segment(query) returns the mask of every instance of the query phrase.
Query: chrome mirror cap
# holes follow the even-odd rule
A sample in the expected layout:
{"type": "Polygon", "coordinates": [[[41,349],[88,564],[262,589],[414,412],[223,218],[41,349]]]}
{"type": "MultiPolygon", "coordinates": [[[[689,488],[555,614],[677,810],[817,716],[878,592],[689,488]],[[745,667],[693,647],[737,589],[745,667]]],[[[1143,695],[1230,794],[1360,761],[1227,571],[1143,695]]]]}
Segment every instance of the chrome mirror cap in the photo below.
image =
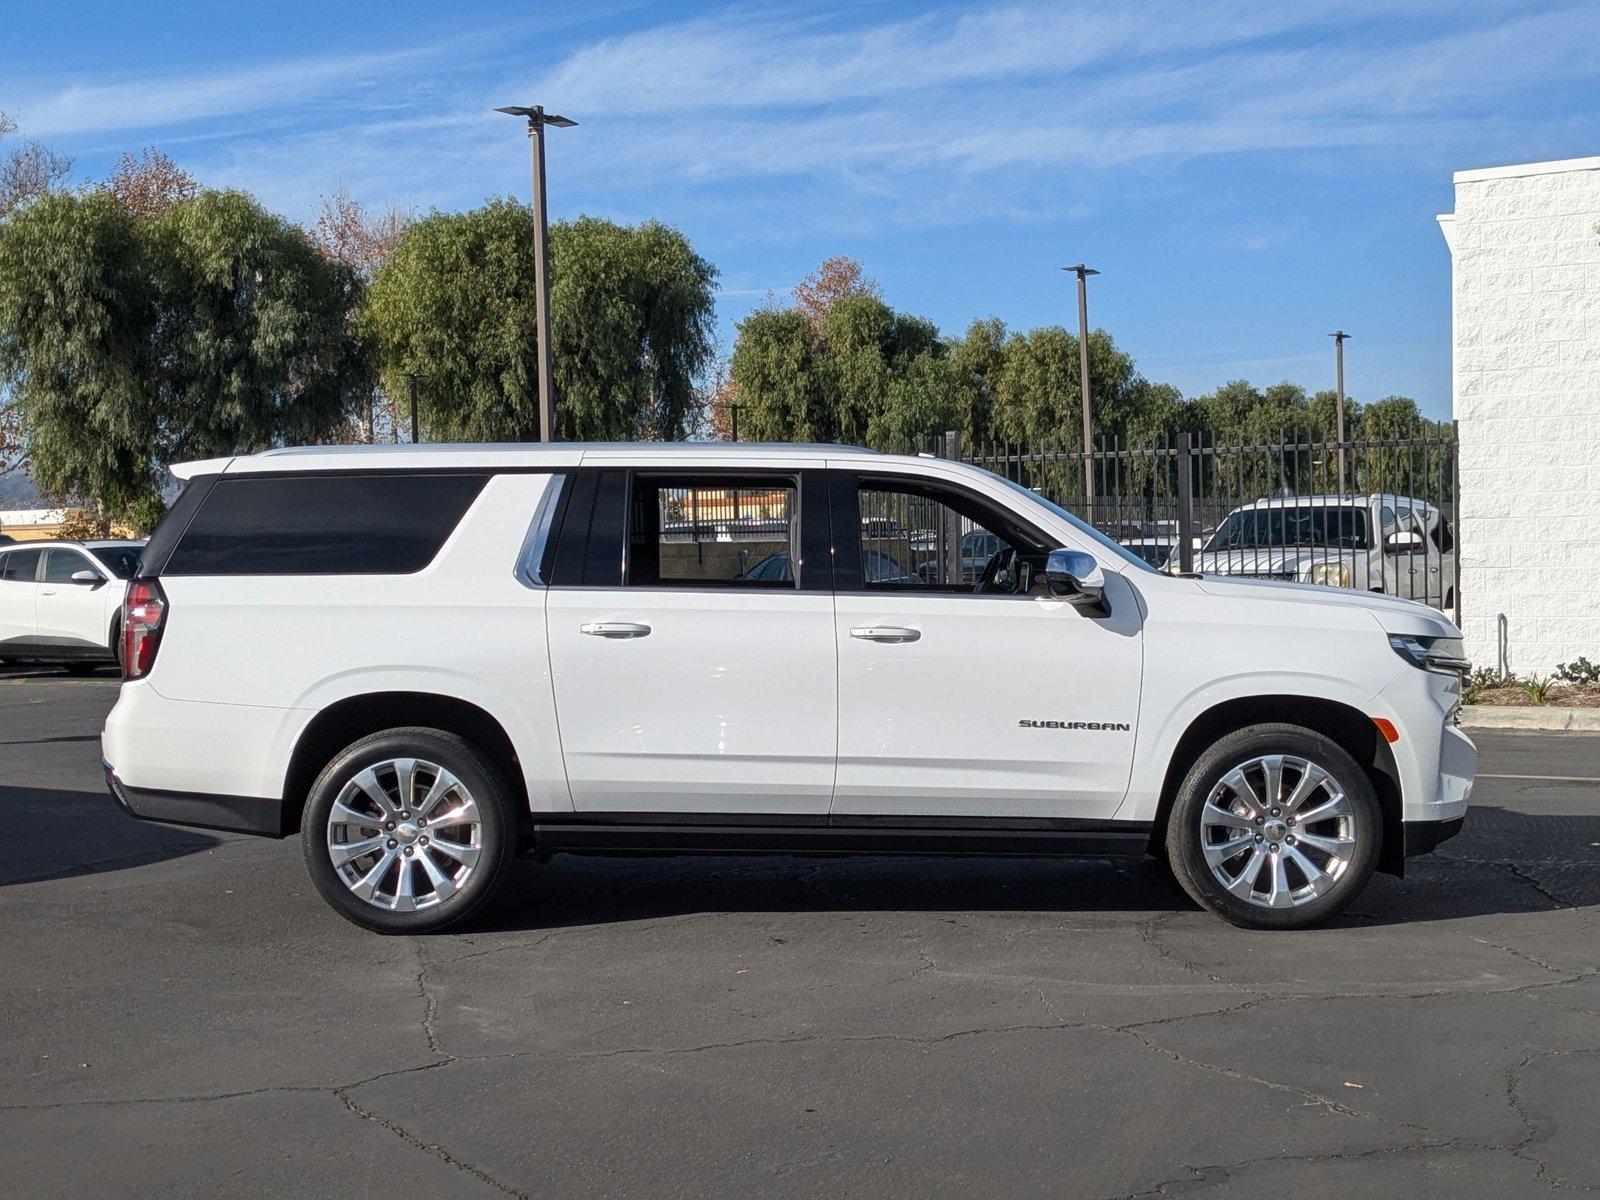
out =
{"type": "Polygon", "coordinates": [[[1045,575],[1050,594],[1077,606],[1099,605],[1103,602],[1104,588],[1104,573],[1097,560],[1086,552],[1063,548],[1050,550],[1047,557],[1045,575]]]}

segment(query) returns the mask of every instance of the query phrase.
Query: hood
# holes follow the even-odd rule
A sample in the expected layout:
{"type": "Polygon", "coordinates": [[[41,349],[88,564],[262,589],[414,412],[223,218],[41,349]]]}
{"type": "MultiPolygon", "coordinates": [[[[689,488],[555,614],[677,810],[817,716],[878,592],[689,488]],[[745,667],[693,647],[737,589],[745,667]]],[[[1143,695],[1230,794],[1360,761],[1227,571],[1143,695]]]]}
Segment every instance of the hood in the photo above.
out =
{"type": "Polygon", "coordinates": [[[1303,562],[1313,557],[1299,549],[1281,548],[1252,548],[1195,553],[1194,570],[1203,574],[1238,575],[1258,575],[1262,576],[1298,572],[1303,562]]]}
{"type": "Polygon", "coordinates": [[[1207,576],[1195,582],[1204,593],[1222,598],[1235,597],[1359,609],[1369,612],[1386,632],[1422,636],[1461,637],[1461,632],[1446,615],[1420,602],[1366,591],[1317,585],[1254,579],[1207,576]]]}
{"type": "Polygon", "coordinates": [[[1349,562],[1354,558],[1364,556],[1367,551],[1324,547],[1300,546],[1248,548],[1195,553],[1194,570],[1204,574],[1263,576],[1302,572],[1313,563],[1342,561],[1349,562]]]}

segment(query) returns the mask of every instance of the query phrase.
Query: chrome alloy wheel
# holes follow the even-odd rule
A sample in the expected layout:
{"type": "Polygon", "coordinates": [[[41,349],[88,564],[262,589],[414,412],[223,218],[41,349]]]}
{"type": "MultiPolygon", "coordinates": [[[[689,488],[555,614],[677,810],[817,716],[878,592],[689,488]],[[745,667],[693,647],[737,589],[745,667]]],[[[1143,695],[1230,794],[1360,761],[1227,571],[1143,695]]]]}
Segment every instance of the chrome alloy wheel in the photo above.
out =
{"type": "Polygon", "coordinates": [[[1333,775],[1312,761],[1292,755],[1267,755],[1249,759],[1224,773],[1205,800],[1201,815],[1201,845],[1212,874],[1232,895],[1262,908],[1290,908],[1309,903],[1328,892],[1350,865],[1356,846],[1355,808],[1333,775]]]}
{"type": "Polygon", "coordinates": [[[407,913],[442,904],[467,884],[483,850],[482,823],[477,803],[461,781],[442,766],[420,759],[394,758],[371,764],[345,783],[331,808],[327,823],[327,850],[336,873],[353,894],[376,908],[407,913]]]}

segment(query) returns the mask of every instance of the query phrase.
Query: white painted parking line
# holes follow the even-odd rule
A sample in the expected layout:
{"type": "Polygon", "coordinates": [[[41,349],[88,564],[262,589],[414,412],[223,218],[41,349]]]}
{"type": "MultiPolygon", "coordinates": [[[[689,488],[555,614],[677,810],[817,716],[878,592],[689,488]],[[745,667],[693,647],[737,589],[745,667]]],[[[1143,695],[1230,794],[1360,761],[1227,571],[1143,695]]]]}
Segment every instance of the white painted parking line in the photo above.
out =
{"type": "Polygon", "coordinates": [[[1479,773],[1475,778],[1482,779],[1513,780],[1589,784],[1600,784],[1600,776],[1588,777],[1581,777],[1529,774],[1495,774],[1479,773]]]}

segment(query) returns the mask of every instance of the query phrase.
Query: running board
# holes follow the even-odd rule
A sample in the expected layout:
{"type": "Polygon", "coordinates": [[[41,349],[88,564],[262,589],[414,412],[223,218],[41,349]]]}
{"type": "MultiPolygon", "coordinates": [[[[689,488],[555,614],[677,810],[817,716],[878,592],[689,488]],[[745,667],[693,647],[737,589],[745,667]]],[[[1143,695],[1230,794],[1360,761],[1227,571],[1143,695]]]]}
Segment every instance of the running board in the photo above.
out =
{"type": "Polygon", "coordinates": [[[832,816],[671,813],[595,813],[550,815],[533,813],[533,841],[536,854],[770,854],[803,856],[864,854],[905,855],[1136,857],[1147,852],[1152,823],[1096,821],[1067,818],[911,818],[899,816],[832,816]]]}

